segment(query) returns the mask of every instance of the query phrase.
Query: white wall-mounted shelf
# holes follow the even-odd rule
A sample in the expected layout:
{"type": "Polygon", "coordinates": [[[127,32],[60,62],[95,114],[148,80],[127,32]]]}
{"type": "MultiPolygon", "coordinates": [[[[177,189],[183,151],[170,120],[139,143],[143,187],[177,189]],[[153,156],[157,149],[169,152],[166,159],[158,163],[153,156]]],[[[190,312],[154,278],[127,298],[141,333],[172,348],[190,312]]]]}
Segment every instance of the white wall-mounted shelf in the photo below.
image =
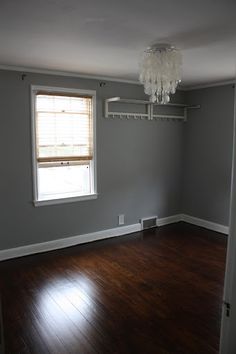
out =
{"type": "Polygon", "coordinates": [[[105,100],[105,118],[115,118],[115,117],[128,119],[132,118],[137,119],[145,119],[150,120],[157,119],[178,120],[187,121],[187,113],[189,109],[199,109],[201,105],[188,106],[190,105],[175,103],[168,103],[164,105],[157,103],[153,103],[147,100],[128,99],[124,98],[116,97],[112,97],[105,100]],[[137,105],[146,105],[146,113],[128,112],[113,111],[109,110],[109,104],[114,103],[132,104],[137,105]],[[157,106],[181,109],[182,110],[181,115],[177,114],[166,114],[155,112],[154,114],[154,107],[157,106]]]}

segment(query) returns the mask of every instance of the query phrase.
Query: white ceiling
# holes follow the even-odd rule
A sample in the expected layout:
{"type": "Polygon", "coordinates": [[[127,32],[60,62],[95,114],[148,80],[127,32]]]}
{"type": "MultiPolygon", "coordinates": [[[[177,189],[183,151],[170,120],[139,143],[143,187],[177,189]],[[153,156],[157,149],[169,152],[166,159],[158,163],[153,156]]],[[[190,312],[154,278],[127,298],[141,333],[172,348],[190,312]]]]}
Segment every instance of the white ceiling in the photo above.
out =
{"type": "Polygon", "coordinates": [[[184,63],[183,68],[183,85],[187,87],[235,79],[236,47],[236,0],[125,0],[116,1],[109,0],[0,0],[0,65],[9,65],[40,69],[67,71],[71,73],[104,76],[128,80],[138,80],[138,65],[140,54],[148,45],[157,42],[165,42],[173,44],[182,50],[184,63]]]}

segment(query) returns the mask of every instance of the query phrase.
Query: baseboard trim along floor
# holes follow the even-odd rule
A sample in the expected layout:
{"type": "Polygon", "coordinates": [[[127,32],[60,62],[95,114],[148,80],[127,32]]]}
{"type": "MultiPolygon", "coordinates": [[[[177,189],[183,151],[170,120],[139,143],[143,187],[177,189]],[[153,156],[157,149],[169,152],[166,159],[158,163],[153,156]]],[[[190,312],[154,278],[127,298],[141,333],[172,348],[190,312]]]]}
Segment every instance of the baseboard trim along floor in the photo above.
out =
{"type": "MultiPolygon", "coordinates": [[[[46,242],[27,245],[9,249],[0,250],[0,261],[25,256],[64,248],[81,244],[95,241],[124,235],[137,232],[141,230],[141,223],[135,224],[119,227],[86,234],[63,238],[58,239],[46,242]]],[[[157,226],[161,226],[182,221],[206,228],[215,231],[226,234],[229,232],[229,227],[211,222],[184,214],[178,214],[158,219],[157,226]]]]}
{"type": "Polygon", "coordinates": [[[212,222],[202,219],[194,217],[189,215],[183,214],[181,214],[181,219],[179,220],[189,223],[209,229],[213,231],[214,231],[228,235],[229,233],[229,227],[227,226],[212,222]]]}

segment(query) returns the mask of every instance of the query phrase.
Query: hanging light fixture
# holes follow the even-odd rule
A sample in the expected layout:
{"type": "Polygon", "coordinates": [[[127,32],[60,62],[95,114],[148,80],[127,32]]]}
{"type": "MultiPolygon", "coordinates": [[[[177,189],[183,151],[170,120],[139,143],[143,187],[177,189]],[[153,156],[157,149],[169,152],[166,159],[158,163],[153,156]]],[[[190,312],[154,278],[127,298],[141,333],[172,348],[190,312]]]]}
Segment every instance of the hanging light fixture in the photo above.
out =
{"type": "Polygon", "coordinates": [[[182,56],[179,50],[174,47],[170,45],[160,44],[149,47],[144,53],[140,65],[140,75],[139,80],[144,86],[144,90],[146,94],[150,96],[150,101],[154,103],[167,104],[170,100],[170,94],[174,94],[176,90],[178,84],[181,80],[182,56]]]}

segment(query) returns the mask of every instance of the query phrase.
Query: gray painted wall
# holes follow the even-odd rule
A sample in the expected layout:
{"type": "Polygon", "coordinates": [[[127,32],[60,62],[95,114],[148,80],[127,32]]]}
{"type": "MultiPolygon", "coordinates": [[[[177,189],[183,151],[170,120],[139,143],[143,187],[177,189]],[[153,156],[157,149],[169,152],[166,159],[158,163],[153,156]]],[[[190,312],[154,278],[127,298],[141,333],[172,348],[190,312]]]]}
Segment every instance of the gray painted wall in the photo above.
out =
{"type": "MultiPolygon", "coordinates": [[[[179,213],[180,207],[181,192],[179,187],[181,183],[183,143],[183,124],[163,121],[120,120],[120,119],[107,120],[103,118],[103,101],[105,97],[117,96],[135,98],[144,98],[143,86],[107,82],[106,86],[101,88],[98,81],[49,75],[35,74],[27,74],[25,80],[21,81],[21,72],[1,71],[0,76],[1,127],[0,132],[1,152],[0,197],[1,207],[0,222],[1,228],[0,249],[9,248],[67,237],[101,230],[116,227],[118,214],[124,213],[126,224],[133,224],[138,222],[140,217],[156,215],[163,217],[179,213]],[[98,199],[61,205],[34,207],[32,203],[33,198],[31,144],[30,88],[30,84],[76,88],[93,89],[97,90],[97,155],[98,199]]],[[[180,103],[184,100],[184,93],[179,92],[174,98],[180,103]]]]}
{"type": "Polygon", "coordinates": [[[125,214],[125,225],[137,223],[141,217],[156,215],[160,217],[183,213],[222,224],[228,225],[231,172],[234,92],[231,85],[185,92],[178,92],[174,97],[175,102],[183,102],[187,101],[191,104],[201,104],[201,110],[190,111],[187,124],[177,122],[107,119],[103,118],[103,106],[104,98],[117,96],[140,99],[147,98],[144,94],[142,86],[136,85],[107,82],[105,87],[99,87],[99,81],[59,76],[29,73],[22,82],[20,72],[8,71],[0,71],[1,137],[0,141],[2,154],[1,161],[0,187],[1,205],[0,223],[1,227],[0,249],[47,241],[117,227],[118,214],[125,214]],[[33,207],[30,94],[30,84],[74,88],[95,89],[97,93],[97,165],[98,199],[58,205],[37,207],[33,207]]]}
{"type": "Polygon", "coordinates": [[[190,111],[188,121],[184,128],[184,149],[183,172],[183,188],[182,211],[187,214],[210,221],[225,225],[229,224],[229,214],[230,192],[232,156],[234,106],[234,90],[231,84],[226,86],[209,88],[187,92],[187,101],[191,104],[200,104],[202,109],[190,111]]]}

